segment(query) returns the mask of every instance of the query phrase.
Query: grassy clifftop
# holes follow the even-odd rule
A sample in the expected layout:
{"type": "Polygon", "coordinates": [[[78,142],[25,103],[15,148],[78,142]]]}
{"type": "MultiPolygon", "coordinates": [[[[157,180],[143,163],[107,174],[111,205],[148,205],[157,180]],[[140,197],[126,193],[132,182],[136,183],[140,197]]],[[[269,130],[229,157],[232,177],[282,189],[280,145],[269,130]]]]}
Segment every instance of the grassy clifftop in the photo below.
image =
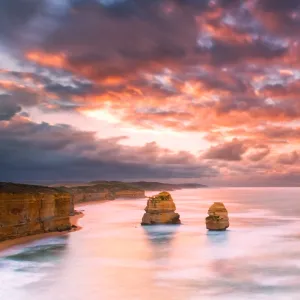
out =
{"type": "Polygon", "coordinates": [[[102,185],[113,186],[119,187],[117,186],[127,186],[128,188],[137,189],[148,191],[157,191],[166,190],[171,191],[179,189],[190,188],[205,188],[206,186],[201,184],[195,183],[171,184],[167,183],[155,182],[140,181],[136,182],[128,182],[110,181],[112,182],[104,181],[93,181],[89,183],[98,185],[98,184],[102,185]]]}
{"type": "Polygon", "coordinates": [[[134,182],[108,181],[93,181],[88,183],[79,185],[74,185],[70,186],[66,185],[52,187],[36,185],[20,184],[8,182],[0,182],[0,193],[49,193],[68,192],[72,193],[77,192],[92,193],[108,191],[112,192],[127,191],[137,192],[148,191],[171,191],[179,189],[194,188],[205,188],[206,186],[201,184],[195,183],[172,184],[168,183],[142,181],[134,182]]]}
{"type": "Polygon", "coordinates": [[[7,182],[0,182],[0,193],[22,194],[34,194],[39,193],[50,194],[62,192],[62,190],[58,188],[54,188],[45,186],[35,185],[22,184],[7,182]]]}
{"type": "Polygon", "coordinates": [[[87,193],[100,192],[107,190],[112,191],[110,192],[126,191],[124,190],[131,191],[135,191],[140,192],[144,191],[144,189],[140,187],[132,185],[133,184],[123,182],[115,181],[100,181],[98,182],[90,182],[89,184],[85,185],[74,186],[68,187],[58,187],[61,189],[72,191],[83,192],[87,193]]]}

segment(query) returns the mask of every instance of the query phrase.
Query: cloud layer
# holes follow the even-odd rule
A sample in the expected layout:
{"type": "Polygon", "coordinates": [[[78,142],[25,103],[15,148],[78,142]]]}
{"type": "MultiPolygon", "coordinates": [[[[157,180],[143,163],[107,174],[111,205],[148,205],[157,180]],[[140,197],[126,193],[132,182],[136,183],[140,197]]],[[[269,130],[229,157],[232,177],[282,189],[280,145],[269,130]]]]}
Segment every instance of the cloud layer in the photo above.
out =
{"type": "Polygon", "coordinates": [[[72,177],[82,179],[93,178],[199,178],[224,184],[252,182],[258,177],[265,185],[277,184],[281,177],[283,185],[296,184],[300,170],[298,153],[300,125],[300,75],[299,52],[300,6],[297,0],[203,0],[150,0],[74,0],[61,3],[53,0],[5,1],[0,3],[0,73],[0,130],[1,154],[2,180],[48,179],[52,180],[72,177]],[[74,124],[40,123],[33,120],[30,114],[33,110],[39,112],[40,117],[64,113],[71,117],[79,114],[88,118],[101,117],[121,128],[130,127],[137,131],[179,132],[192,139],[184,152],[160,144],[150,137],[146,144],[130,145],[130,134],[126,140],[102,137],[93,132],[78,128],[74,117],[74,124]],[[200,144],[198,152],[192,151],[193,137],[199,135],[200,144]]]}
{"type": "Polygon", "coordinates": [[[154,142],[146,144],[142,147],[122,146],[118,142],[126,137],[103,139],[98,139],[93,132],[83,132],[66,125],[51,125],[47,123],[36,124],[23,117],[15,117],[8,123],[3,121],[0,127],[0,138],[2,145],[0,152],[1,159],[0,164],[1,171],[0,180],[5,181],[16,180],[20,181],[29,180],[60,180],[64,181],[75,180],[110,179],[153,178],[195,178],[216,176],[219,172],[187,152],[175,153],[168,149],[161,148],[154,142]]]}

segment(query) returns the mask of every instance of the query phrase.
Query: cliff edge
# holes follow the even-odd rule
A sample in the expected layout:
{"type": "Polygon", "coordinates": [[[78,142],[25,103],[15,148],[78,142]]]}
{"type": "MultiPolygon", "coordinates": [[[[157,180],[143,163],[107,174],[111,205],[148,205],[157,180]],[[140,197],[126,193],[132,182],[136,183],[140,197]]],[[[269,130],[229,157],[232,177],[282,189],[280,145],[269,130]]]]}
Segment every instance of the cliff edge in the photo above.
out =
{"type": "Polygon", "coordinates": [[[71,195],[58,189],[40,186],[28,185],[23,184],[5,183],[0,183],[0,241],[41,233],[56,231],[70,230],[71,226],[69,217],[71,202],[71,195]]]}

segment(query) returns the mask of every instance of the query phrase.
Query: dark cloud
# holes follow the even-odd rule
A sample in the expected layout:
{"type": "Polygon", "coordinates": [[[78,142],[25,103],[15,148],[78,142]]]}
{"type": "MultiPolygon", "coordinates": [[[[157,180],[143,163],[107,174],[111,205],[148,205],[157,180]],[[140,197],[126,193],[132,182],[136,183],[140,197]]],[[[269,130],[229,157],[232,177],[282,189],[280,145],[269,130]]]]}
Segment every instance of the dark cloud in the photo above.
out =
{"type": "Polygon", "coordinates": [[[299,1],[295,0],[280,1],[280,0],[264,0],[260,1],[257,1],[257,4],[255,13],[265,26],[269,30],[276,34],[280,34],[282,36],[296,36],[299,34],[300,18],[299,19],[300,8],[299,1]]]}
{"type": "Polygon", "coordinates": [[[224,98],[217,104],[216,109],[217,107],[217,112],[221,114],[227,113],[234,110],[235,111],[248,111],[251,109],[255,108],[259,108],[265,106],[264,101],[264,99],[262,99],[255,97],[238,97],[236,98],[224,98]]]}
{"type": "Polygon", "coordinates": [[[300,15],[299,1],[264,0],[258,1],[222,0],[131,0],[117,1],[75,0],[68,1],[36,0],[5,0],[0,3],[0,51],[9,49],[8,56],[18,60],[5,61],[5,67],[18,70],[0,70],[0,89],[5,95],[0,95],[0,168],[4,171],[1,179],[44,178],[104,178],[187,177],[212,176],[217,168],[235,176],[254,174],[263,174],[268,178],[269,171],[283,172],[282,163],[289,172],[297,174],[298,152],[289,153],[291,145],[295,150],[300,140],[299,128],[293,127],[300,117],[298,66],[300,15]],[[33,107],[37,107],[41,113],[62,111],[70,113],[106,109],[131,126],[155,129],[159,127],[170,128],[175,131],[190,131],[207,134],[207,140],[217,144],[204,153],[201,159],[210,159],[210,165],[203,164],[188,152],[174,153],[151,142],[141,147],[122,146],[120,139],[97,139],[94,133],[78,131],[71,127],[63,125],[36,124],[28,121],[29,117],[24,111],[29,111],[33,107]],[[281,145],[275,156],[272,151],[277,145],[281,145]]]}
{"type": "Polygon", "coordinates": [[[256,2],[259,8],[269,12],[281,12],[292,11],[297,9],[300,8],[300,4],[298,0],[287,0],[283,1],[279,0],[261,0],[256,2]]]}
{"type": "Polygon", "coordinates": [[[233,73],[233,76],[232,76],[228,74],[218,74],[218,76],[214,76],[216,75],[214,74],[209,73],[204,75],[199,75],[198,77],[193,80],[198,81],[202,83],[207,89],[212,90],[223,90],[228,91],[234,93],[243,93],[247,92],[250,87],[248,86],[250,85],[241,78],[237,78],[233,73]]]}
{"type": "MultiPolygon", "coordinates": [[[[65,97],[76,96],[82,96],[86,95],[92,91],[92,84],[88,83],[78,83],[75,85],[63,85],[59,83],[51,83],[45,86],[46,91],[53,93],[63,98],[65,97]]],[[[100,92],[102,91],[98,90],[98,94],[102,93],[100,92]]]]}
{"type": "Polygon", "coordinates": [[[130,147],[119,144],[120,138],[106,139],[96,139],[94,132],[82,132],[65,125],[57,125],[53,126],[46,123],[37,124],[21,118],[16,118],[7,126],[0,123],[0,165],[1,171],[0,180],[4,181],[15,180],[62,180],[67,178],[71,180],[82,180],[102,178],[104,179],[151,178],[191,178],[208,176],[214,176],[218,173],[210,166],[197,162],[196,158],[187,152],[174,153],[167,149],[160,148],[156,143],[149,143],[142,147],[130,147]]]}
{"type": "Polygon", "coordinates": [[[279,139],[291,141],[296,140],[300,140],[300,128],[298,127],[277,126],[276,126],[266,126],[265,128],[258,131],[257,134],[262,136],[265,138],[270,140],[270,141],[279,139]]]}
{"type": "Polygon", "coordinates": [[[215,39],[216,40],[212,40],[212,46],[208,48],[202,47],[198,47],[198,53],[203,54],[208,54],[210,58],[211,63],[218,66],[221,65],[233,64],[239,62],[246,59],[253,60],[265,59],[270,60],[270,59],[280,57],[287,53],[288,49],[285,45],[275,45],[268,41],[261,38],[259,39],[255,39],[241,43],[232,43],[215,39]]]}
{"type": "Polygon", "coordinates": [[[278,163],[286,165],[292,165],[299,161],[299,156],[298,152],[294,151],[292,153],[284,154],[279,155],[278,159],[278,163]]]}
{"type": "Polygon", "coordinates": [[[248,159],[254,162],[257,162],[262,160],[267,156],[270,154],[271,150],[269,146],[267,145],[257,145],[247,156],[248,159]]]}
{"type": "Polygon", "coordinates": [[[0,121],[5,121],[9,120],[15,115],[21,111],[21,107],[11,100],[9,96],[7,95],[0,95],[0,121]]]}
{"type": "Polygon", "coordinates": [[[247,150],[247,148],[244,143],[236,139],[233,140],[233,141],[211,147],[204,155],[203,157],[207,159],[217,160],[234,161],[238,161],[242,160],[242,156],[247,150]]]}
{"type": "Polygon", "coordinates": [[[236,97],[223,97],[215,106],[217,114],[226,114],[230,112],[245,112],[250,115],[254,117],[259,117],[264,115],[270,118],[279,118],[293,119],[300,115],[300,108],[297,102],[291,101],[286,101],[282,100],[274,101],[273,100],[269,101],[265,98],[253,95],[245,96],[240,95],[236,97]]]}
{"type": "MultiPolygon", "coordinates": [[[[26,88],[14,86],[6,90],[7,93],[0,95],[0,120],[8,120],[12,118],[15,114],[20,112],[24,107],[31,107],[37,105],[40,101],[40,95],[36,93],[36,92],[26,88]]],[[[1,89],[1,82],[0,87],[1,89]]]]}
{"type": "Polygon", "coordinates": [[[22,31],[27,24],[37,15],[43,6],[45,1],[41,0],[21,0],[7,1],[5,0],[0,2],[0,35],[3,38],[11,37],[16,37],[19,33],[19,31],[22,31]]]}
{"type": "Polygon", "coordinates": [[[94,78],[98,78],[102,76],[120,74],[142,66],[148,65],[154,61],[159,62],[164,62],[169,60],[180,59],[186,56],[190,50],[196,46],[197,34],[196,23],[194,17],[193,5],[182,5],[176,1],[125,1],[106,7],[95,1],[82,1],[74,6],[72,11],[58,30],[48,38],[43,50],[55,52],[63,52],[67,54],[68,63],[72,68],[80,70],[94,78]]]}
{"type": "MultiPolygon", "coordinates": [[[[80,1],[70,9],[60,27],[36,48],[49,53],[63,53],[65,57],[64,68],[96,80],[107,76],[126,75],[140,71],[155,71],[167,66],[172,67],[192,66],[196,63],[202,64],[225,65],[238,63],[246,59],[257,60],[268,60],[281,57],[288,52],[287,46],[278,42],[267,35],[259,35],[255,37],[244,37],[242,41],[223,40],[216,37],[211,37],[211,45],[202,47],[198,45],[200,29],[196,21],[196,16],[200,14],[207,14],[220,6],[230,11],[231,7],[240,7],[240,1],[218,1],[212,8],[209,2],[189,1],[121,1],[111,5],[105,6],[97,1],[80,1]]],[[[222,17],[218,16],[215,20],[215,31],[223,28],[222,17]]],[[[232,35],[236,34],[235,30],[242,27],[237,23],[232,29],[232,35]]],[[[245,31],[254,29],[245,27],[245,31]]]]}

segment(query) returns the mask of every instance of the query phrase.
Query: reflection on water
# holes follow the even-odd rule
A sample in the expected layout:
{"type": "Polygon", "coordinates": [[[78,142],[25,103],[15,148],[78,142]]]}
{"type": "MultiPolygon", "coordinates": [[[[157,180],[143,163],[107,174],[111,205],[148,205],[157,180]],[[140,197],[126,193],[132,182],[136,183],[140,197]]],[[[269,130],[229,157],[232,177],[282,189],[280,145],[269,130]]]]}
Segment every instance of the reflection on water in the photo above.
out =
{"type": "Polygon", "coordinates": [[[61,264],[68,252],[68,235],[64,236],[48,238],[43,240],[32,242],[26,245],[14,247],[1,253],[0,260],[0,299],[9,299],[8,296],[10,296],[14,299],[20,299],[21,295],[23,295],[26,289],[30,289],[34,283],[39,282],[49,274],[53,274],[61,264]]]}
{"type": "Polygon", "coordinates": [[[145,233],[149,246],[151,250],[151,259],[156,265],[167,265],[169,258],[170,254],[172,251],[173,244],[172,242],[176,234],[177,230],[180,225],[157,225],[155,226],[144,226],[143,229],[145,233]]]}
{"type": "Polygon", "coordinates": [[[53,300],[94,300],[103,299],[144,300],[161,299],[180,300],[206,300],[249,299],[296,300],[300,299],[300,206],[298,202],[300,189],[215,189],[183,190],[172,193],[184,225],[148,226],[143,228],[140,224],[146,200],[120,200],[84,206],[86,216],[79,221],[83,229],[66,236],[44,239],[10,249],[0,254],[0,300],[30,300],[34,299],[53,300]],[[230,226],[229,231],[207,232],[205,228],[205,219],[209,205],[218,201],[224,202],[229,212],[230,226]]]}
{"type": "Polygon", "coordinates": [[[207,232],[207,240],[210,245],[215,245],[219,247],[222,244],[226,244],[228,241],[230,233],[230,229],[229,229],[226,231],[207,232]]]}
{"type": "Polygon", "coordinates": [[[26,246],[21,251],[17,251],[16,253],[5,256],[5,260],[21,261],[44,262],[58,260],[62,258],[65,253],[67,248],[67,244],[68,236],[61,236],[47,241],[47,243],[43,244],[37,244],[26,246]]]}
{"type": "Polygon", "coordinates": [[[143,229],[148,239],[152,245],[161,247],[168,246],[171,242],[176,233],[177,230],[180,225],[158,225],[156,226],[144,226],[143,229]]]}

